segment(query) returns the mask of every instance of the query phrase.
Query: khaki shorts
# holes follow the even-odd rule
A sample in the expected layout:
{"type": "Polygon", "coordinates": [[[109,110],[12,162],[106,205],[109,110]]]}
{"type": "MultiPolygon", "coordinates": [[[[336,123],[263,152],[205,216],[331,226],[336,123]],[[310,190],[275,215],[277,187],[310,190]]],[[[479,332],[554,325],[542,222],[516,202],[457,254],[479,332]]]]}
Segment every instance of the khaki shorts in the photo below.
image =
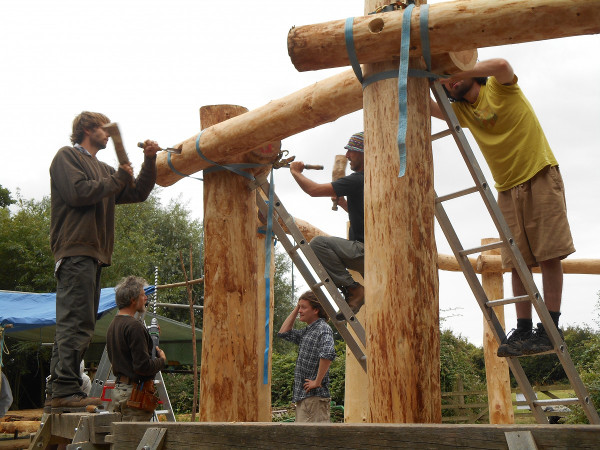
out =
{"type": "Polygon", "coordinates": [[[323,422],[330,423],[330,398],[326,398],[315,396],[311,396],[299,401],[296,405],[296,422],[323,422]]]}
{"type": "MultiPolygon", "coordinates": [[[[558,166],[546,166],[533,177],[524,183],[507,190],[498,193],[498,204],[511,231],[515,241],[525,261],[528,266],[538,266],[539,262],[557,258],[563,259],[575,251],[566,212],[566,205],[563,181],[558,166]]],[[[507,251],[502,247],[502,264],[505,269],[514,267],[507,251]]]]}

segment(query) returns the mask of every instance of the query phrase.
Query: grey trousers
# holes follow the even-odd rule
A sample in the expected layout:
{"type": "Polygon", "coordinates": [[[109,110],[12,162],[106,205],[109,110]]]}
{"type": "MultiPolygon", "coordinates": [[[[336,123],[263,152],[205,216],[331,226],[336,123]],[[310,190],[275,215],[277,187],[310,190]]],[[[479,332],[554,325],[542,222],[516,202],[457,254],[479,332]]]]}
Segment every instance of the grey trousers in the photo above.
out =
{"type": "Polygon", "coordinates": [[[68,396],[82,391],[82,379],[80,373],[80,364],[93,336],[99,304],[101,268],[97,260],[90,257],[77,256],[64,258],[56,274],[57,282],[56,307],[56,329],[51,361],[49,390],[48,395],[55,398],[68,396]]]}
{"type": "Polygon", "coordinates": [[[364,244],[359,241],[352,241],[337,237],[333,237],[317,236],[311,240],[309,245],[338,288],[352,285],[355,281],[350,274],[347,269],[350,269],[358,272],[364,276],[364,244]]]}

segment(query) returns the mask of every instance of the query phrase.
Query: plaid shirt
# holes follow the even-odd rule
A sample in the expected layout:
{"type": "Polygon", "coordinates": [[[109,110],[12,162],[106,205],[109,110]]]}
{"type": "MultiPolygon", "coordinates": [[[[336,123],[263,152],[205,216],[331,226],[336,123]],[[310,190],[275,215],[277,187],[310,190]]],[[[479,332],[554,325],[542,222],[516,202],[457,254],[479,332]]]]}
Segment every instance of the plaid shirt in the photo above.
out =
{"type": "Polygon", "coordinates": [[[298,354],[295,370],[293,393],[293,401],[298,402],[310,396],[316,396],[326,398],[330,398],[330,394],[328,389],[329,381],[328,371],[323,379],[320,387],[313,389],[308,392],[304,391],[303,386],[305,379],[313,380],[317,377],[320,359],[327,359],[333,361],[336,356],[332,330],[322,318],[320,318],[303,329],[293,329],[284,333],[277,333],[279,337],[299,345],[298,354]]]}

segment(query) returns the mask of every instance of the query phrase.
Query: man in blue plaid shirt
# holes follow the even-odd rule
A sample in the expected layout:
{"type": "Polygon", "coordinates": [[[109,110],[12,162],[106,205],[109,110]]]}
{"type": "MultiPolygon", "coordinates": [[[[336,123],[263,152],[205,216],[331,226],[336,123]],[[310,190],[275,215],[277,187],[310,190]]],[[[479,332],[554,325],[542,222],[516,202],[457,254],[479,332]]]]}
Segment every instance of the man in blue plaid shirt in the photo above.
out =
{"type": "Polygon", "coordinates": [[[328,371],[331,363],[336,357],[332,330],[326,321],[328,317],[312,291],[307,291],[301,295],[297,305],[284,322],[278,334],[279,337],[299,345],[298,355],[295,370],[293,393],[293,400],[296,404],[296,422],[330,422],[330,394],[328,389],[329,381],[328,371]],[[292,329],[297,315],[299,320],[306,323],[307,327],[300,329],[292,329]]]}

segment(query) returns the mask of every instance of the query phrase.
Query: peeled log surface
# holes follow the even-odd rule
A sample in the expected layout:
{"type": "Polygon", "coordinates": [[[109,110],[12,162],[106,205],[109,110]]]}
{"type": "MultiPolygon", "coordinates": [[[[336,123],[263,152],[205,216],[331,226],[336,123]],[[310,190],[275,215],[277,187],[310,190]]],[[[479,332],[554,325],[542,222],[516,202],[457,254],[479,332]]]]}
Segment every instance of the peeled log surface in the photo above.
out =
{"type": "MultiPolygon", "coordinates": [[[[509,368],[507,359],[497,357],[498,344],[492,331],[490,323],[483,317],[483,345],[488,396],[489,420],[490,424],[514,424],[514,413],[512,403],[509,368]]],[[[504,299],[503,276],[501,272],[489,272],[483,274],[481,278],[482,286],[489,300],[504,299]]],[[[495,306],[493,310],[501,326],[505,329],[504,306],[495,306]]],[[[493,255],[500,255],[500,249],[496,248],[482,253],[486,256],[493,255]]],[[[484,245],[499,241],[499,238],[484,238],[480,243],[484,245]]]]}
{"type": "MultiPolygon", "coordinates": [[[[441,423],[440,365],[438,281],[434,229],[433,157],[431,152],[429,98],[428,82],[424,79],[410,77],[407,86],[408,119],[406,145],[409,150],[405,177],[398,178],[399,163],[396,137],[398,120],[398,79],[388,79],[369,85],[364,91],[365,169],[365,260],[366,330],[368,357],[367,385],[369,409],[367,421],[374,423],[441,423]]],[[[397,69],[397,64],[392,61],[365,65],[365,76],[385,70],[397,69]]],[[[366,12],[382,4],[381,0],[365,0],[366,12]]],[[[410,61],[410,67],[420,68],[419,61],[415,58],[410,61]]]]}
{"type": "Polygon", "coordinates": [[[41,421],[15,421],[13,422],[0,422],[0,433],[5,433],[9,434],[18,433],[34,433],[39,429],[41,421]]]}
{"type": "MultiPolygon", "coordinates": [[[[429,28],[430,50],[432,55],[465,50],[580,35],[600,33],[600,0],[516,0],[510,1],[484,0],[461,0],[453,2],[436,3],[429,7],[429,28]]],[[[288,52],[296,70],[305,71],[350,65],[344,38],[345,19],[292,28],[288,35],[288,52]]],[[[403,10],[355,18],[353,31],[355,47],[358,59],[362,64],[388,60],[399,55],[403,10]]],[[[421,56],[421,42],[419,32],[420,9],[415,6],[411,19],[411,56],[421,56]]]]}
{"type": "MultiPolygon", "coordinates": [[[[228,164],[236,161],[265,163],[271,155],[271,150],[280,148],[280,140],[323,124],[334,121],[343,116],[362,109],[363,89],[352,70],[348,70],[307,87],[280,99],[271,101],[266,105],[227,120],[205,130],[200,139],[200,149],[207,158],[220,164],[228,164]],[[239,159],[239,155],[244,155],[243,160],[239,159]]],[[[174,147],[182,146],[181,155],[171,154],[171,161],[176,170],[187,175],[207,168],[212,165],[200,157],[196,149],[197,134],[174,147]]],[[[432,60],[432,71],[439,73],[470,69],[475,63],[477,50],[469,50],[456,55],[437,55],[432,60]]],[[[170,186],[182,178],[169,167],[166,153],[162,152],[157,156],[157,185],[170,186]]]]}
{"type": "MultiPolygon", "coordinates": [[[[263,106],[210,127],[201,136],[200,145],[202,153],[209,159],[222,164],[231,163],[237,155],[246,153],[262,146],[266,143],[280,140],[298,133],[332,121],[362,108],[362,88],[353,71],[349,70],[318,82],[280,99],[274,100],[263,106]]],[[[211,166],[196,151],[196,135],[175,146],[182,145],[182,155],[172,155],[171,160],[177,170],[188,175],[211,166]]],[[[167,155],[162,151],[157,158],[157,183],[162,186],[172,185],[182,177],[171,170],[167,163],[167,155]]]]}
{"type": "MultiPolygon", "coordinates": [[[[261,363],[257,352],[260,336],[258,310],[258,272],[256,231],[257,227],[255,193],[248,189],[247,179],[224,170],[207,174],[204,178],[205,296],[203,315],[202,364],[200,387],[200,420],[204,422],[227,421],[253,421],[264,420],[264,408],[270,409],[270,405],[264,405],[265,396],[258,392],[257,387],[262,380],[261,363]]],[[[201,123],[205,128],[237,114],[243,113],[246,109],[239,106],[221,105],[201,108],[201,123]]]]}

